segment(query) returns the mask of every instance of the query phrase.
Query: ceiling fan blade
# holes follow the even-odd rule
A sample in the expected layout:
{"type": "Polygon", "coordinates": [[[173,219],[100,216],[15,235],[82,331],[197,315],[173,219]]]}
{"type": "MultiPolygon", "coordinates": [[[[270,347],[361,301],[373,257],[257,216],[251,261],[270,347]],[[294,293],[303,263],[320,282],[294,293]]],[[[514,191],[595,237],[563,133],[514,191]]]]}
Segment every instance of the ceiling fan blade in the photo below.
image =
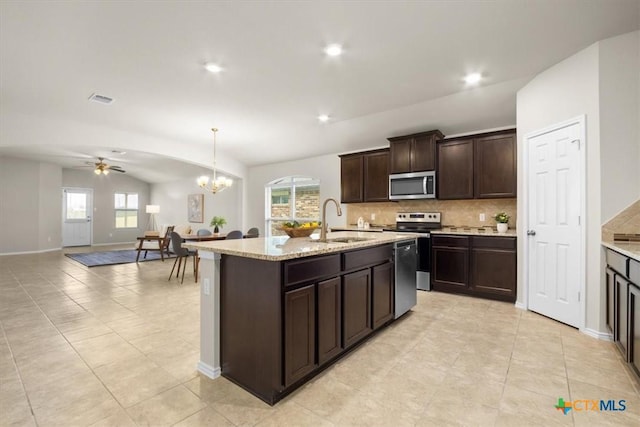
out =
{"type": "Polygon", "coordinates": [[[118,172],[123,173],[127,172],[126,171],[122,169],[111,167],[110,169],[109,167],[109,170],[118,172]]]}

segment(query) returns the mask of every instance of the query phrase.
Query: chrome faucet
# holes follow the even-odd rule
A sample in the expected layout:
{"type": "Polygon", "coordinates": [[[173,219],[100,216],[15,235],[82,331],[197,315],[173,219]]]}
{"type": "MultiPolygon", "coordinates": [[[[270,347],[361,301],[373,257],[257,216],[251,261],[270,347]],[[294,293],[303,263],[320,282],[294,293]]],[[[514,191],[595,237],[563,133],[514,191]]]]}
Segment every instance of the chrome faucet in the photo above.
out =
{"type": "Polygon", "coordinates": [[[321,226],[321,231],[319,241],[322,242],[327,242],[327,236],[326,238],[327,233],[326,210],[327,203],[331,201],[336,205],[337,209],[337,215],[341,217],[342,213],[340,205],[334,198],[329,198],[324,201],[322,209],[321,226]]]}

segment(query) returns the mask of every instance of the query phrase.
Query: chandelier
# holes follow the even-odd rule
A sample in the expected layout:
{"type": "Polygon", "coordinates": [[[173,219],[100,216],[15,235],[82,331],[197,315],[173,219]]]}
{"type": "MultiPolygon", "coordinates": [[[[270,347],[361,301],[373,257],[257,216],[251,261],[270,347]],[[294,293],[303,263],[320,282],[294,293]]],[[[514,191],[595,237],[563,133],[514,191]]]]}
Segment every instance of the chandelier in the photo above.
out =
{"type": "Polygon", "coordinates": [[[213,178],[210,184],[209,181],[209,177],[205,175],[198,177],[197,183],[200,187],[214,194],[220,192],[229,187],[233,184],[233,180],[229,178],[222,176],[217,176],[216,163],[216,134],[218,130],[217,128],[211,128],[214,134],[213,159],[213,178]]]}

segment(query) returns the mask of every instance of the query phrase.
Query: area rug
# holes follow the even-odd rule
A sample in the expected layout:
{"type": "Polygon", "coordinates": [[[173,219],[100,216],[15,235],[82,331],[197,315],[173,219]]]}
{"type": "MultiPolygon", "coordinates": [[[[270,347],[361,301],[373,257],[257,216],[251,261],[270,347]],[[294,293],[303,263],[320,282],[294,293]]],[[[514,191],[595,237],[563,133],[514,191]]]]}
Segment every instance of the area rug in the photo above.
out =
{"type": "MultiPolygon", "coordinates": [[[[115,251],[81,253],[67,253],[66,256],[88,267],[132,263],[136,262],[137,250],[117,250],[115,251]]],[[[160,253],[156,251],[149,251],[146,258],[144,258],[144,251],[140,255],[139,262],[157,260],[161,259],[160,253]]],[[[165,253],[164,258],[170,258],[165,253]]]]}

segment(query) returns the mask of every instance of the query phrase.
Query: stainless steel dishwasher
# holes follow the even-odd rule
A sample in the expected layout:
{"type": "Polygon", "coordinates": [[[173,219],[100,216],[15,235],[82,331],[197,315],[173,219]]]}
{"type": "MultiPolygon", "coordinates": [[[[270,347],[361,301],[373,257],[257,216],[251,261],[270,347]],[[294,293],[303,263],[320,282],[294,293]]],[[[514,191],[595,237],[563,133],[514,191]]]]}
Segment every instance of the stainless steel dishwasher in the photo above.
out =
{"type": "Polygon", "coordinates": [[[417,258],[417,244],[415,239],[395,242],[394,245],[395,281],[395,313],[394,318],[398,318],[415,306],[417,302],[417,288],[416,284],[417,258]]]}

